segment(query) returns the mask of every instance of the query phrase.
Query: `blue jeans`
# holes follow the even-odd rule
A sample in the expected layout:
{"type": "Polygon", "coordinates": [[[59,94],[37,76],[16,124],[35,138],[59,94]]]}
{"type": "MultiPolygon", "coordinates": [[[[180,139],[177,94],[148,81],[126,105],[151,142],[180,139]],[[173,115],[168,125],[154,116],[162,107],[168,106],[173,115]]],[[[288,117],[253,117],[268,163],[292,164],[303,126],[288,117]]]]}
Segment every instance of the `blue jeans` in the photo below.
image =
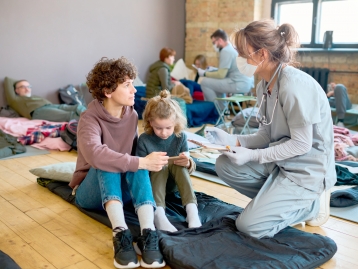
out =
{"type": "Polygon", "coordinates": [[[85,178],[76,191],[76,202],[81,208],[100,210],[105,209],[104,204],[111,200],[119,200],[123,205],[131,200],[132,201],[136,211],[141,205],[151,204],[155,209],[156,205],[154,201],[148,170],[139,170],[136,172],[116,173],[112,172],[108,172],[91,167],[85,178]]]}

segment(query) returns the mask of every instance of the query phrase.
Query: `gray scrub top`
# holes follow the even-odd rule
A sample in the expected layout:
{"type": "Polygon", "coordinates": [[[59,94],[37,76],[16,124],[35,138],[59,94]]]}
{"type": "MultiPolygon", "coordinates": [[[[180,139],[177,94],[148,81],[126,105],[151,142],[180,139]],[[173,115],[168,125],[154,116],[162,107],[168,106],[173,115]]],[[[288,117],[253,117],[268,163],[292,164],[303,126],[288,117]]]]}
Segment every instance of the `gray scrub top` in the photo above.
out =
{"type": "MultiPolygon", "coordinates": [[[[324,189],[330,189],[335,183],[337,179],[336,175],[335,166],[333,136],[333,126],[330,107],[325,93],[319,84],[309,75],[291,66],[287,66],[282,70],[278,80],[273,88],[271,96],[267,96],[267,103],[266,112],[267,122],[270,122],[277,95],[277,89],[279,84],[279,96],[273,117],[272,125],[260,125],[261,131],[266,131],[270,140],[269,146],[278,145],[290,139],[290,128],[305,127],[303,126],[313,125],[313,137],[311,150],[306,154],[275,162],[279,167],[282,174],[297,184],[311,190],[320,192],[324,189]]],[[[266,81],[261,81],[257,87],[258,104],[260,104],[266,84],[266,81]]],[[[265,109],[265,100],[259,113],[263,116],[265,109]]]]}
{"type": "Polygon", "coordinates": [[[220,53],[219,64],[219,69],[228,69],[228,71],[226,77],[232,80],[232,82],[242,81],[246,82],[253,87],[254,85],[254,77],[248,77],[240,73],[237,66],[236,61],[237,56],[238,58],[238,54],[237,52],[234,48],[231,43],[228,43],[228,45],[222,49],[221,49],[220,53]]]}

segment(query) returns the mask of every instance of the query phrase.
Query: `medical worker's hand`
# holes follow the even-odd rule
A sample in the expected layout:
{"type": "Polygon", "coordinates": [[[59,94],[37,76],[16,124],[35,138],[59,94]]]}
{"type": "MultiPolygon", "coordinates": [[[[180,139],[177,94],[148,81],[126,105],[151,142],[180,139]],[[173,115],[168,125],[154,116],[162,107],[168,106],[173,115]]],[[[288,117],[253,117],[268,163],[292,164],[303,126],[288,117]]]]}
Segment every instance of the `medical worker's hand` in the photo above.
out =
{"type": "Polygon", "coordinates": [[[200,77],[203,77],[205,74],[206,70],[204,70],[200,68],[197,69],[197,70],[200,77]]]}
{"type": "Polygon", "coordinates": [[[242,165],[250,161],[254,161],[258,162],[259,158],[259,152],[258,150],[254,150],[243,147],[230,147],[230,152],[226,151],[222,153],[227,156],[233,164],[242,165]]]}
{"type": "Polygon", "coordinates": [[[219,145],[228,146],[226,145],[233,146],[237,146],[237,139],[236,135],[233,135],[229,134],[221,129],[216,127],[206,127],[205,130],[205,136],[209,141],[210,143],[219,145]]]}

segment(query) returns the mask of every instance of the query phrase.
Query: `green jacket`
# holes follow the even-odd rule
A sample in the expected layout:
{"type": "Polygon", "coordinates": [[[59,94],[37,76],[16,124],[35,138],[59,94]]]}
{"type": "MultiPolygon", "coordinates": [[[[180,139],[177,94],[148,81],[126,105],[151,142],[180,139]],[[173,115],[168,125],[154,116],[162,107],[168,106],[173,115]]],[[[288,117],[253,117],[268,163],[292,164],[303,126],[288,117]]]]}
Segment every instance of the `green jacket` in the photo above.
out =
{"type": "Polygon", "coordinates": [[[150,66],[149,70],[150,72],[147,82],[146,89],[146,96],[147,98],[151,98],[158,95],[161,90],[164,89],[171,91],[174,86],[176,86],[171,82],[170,71],[170,66],[167,64],[159,60],[150,66]]]}
{"type": "Polygon", "coordinates": [[[13,80],[7,77],[6,76],[4,83],[5,95],[8,105],[12,108],[19,114],[24,117],[31,119],[31,113],[36,109],[43,106],[48,104],[52,104],[51,102],[41,97],[37,96],[25,97],[27,96],[20,96],[16,94],[14,89],[13,86],[13,80]]]}

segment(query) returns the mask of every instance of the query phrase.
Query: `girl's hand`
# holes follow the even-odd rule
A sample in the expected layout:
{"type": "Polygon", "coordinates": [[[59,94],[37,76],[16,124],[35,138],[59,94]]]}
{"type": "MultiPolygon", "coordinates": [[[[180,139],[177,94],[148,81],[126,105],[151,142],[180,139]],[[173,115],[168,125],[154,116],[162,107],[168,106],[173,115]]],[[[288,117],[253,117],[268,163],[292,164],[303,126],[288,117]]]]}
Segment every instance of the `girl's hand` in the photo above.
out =
{"type": "Polygon", "coordinates": [[[174,164],[179,166],[188,167],[189,167],[190,163],[188,154],[187,154],[183,152],[178,155],[181,157],[179,160],[174,161],[174,164]]]}

